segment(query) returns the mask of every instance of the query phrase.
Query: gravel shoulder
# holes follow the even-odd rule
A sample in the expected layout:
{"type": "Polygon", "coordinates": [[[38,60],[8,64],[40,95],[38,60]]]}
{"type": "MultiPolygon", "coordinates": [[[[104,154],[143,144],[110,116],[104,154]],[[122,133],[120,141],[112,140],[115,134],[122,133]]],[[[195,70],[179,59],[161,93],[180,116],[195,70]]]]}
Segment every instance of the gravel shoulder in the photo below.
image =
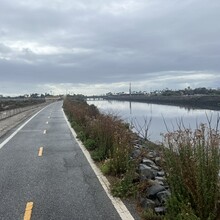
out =
{"type": "Polygon", "coordinates": [[[30,106],[29,109],[22,112],[14,115],[10,117],[8,117],[4,119],[0,120],[0,137],[1,139],[9,133],[12,129],[16,127],[24,121],[29,118],[41,109],[51,103],[42,103],[44,104],[36,105],[34,109],[33,106],[30,106]]]}

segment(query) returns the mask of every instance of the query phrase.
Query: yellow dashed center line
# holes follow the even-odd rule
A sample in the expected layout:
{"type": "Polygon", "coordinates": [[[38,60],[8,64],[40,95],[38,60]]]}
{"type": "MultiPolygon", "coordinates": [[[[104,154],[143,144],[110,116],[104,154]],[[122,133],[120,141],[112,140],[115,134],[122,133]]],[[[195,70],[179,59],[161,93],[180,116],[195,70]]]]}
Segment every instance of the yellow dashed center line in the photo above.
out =
{"type": "Polygon", "coordinates": [[[45,131],[42,133],[46,134],[47,132],[47,130],[43,130],[45,131]]]}
{"type": "Polygon", "coordinates": [[[43,147],[40,147],[39,150],[38,155],[40,158],[43,154],[43,147]]]}
{"type": "Polygon", "coordinates": [[[30,220],[31,218],[32,211],[33,207],[33,202],[28,202],[26,205],[24,216],[24,220],[30,220]]]}

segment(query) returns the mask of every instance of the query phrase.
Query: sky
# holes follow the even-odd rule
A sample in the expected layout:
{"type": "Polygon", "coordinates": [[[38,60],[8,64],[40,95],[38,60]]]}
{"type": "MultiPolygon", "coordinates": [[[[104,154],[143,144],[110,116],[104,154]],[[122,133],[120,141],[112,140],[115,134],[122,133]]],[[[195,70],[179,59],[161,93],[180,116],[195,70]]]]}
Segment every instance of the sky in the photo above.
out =
{"type": "Polygon", "coordinates": [[[134,91],[150,91],[160,89],[182,89],[188,87],[194,88],[199,87],[220,88],[220,0],[106,0],[1,0],[0,15],[0,95],[20,95],[34,93],[44,93],[59,94],[63,93],[76,94],[80,93],[85,95],[102,94],[109,92],[128,92],[130,82],[134,91]]]}

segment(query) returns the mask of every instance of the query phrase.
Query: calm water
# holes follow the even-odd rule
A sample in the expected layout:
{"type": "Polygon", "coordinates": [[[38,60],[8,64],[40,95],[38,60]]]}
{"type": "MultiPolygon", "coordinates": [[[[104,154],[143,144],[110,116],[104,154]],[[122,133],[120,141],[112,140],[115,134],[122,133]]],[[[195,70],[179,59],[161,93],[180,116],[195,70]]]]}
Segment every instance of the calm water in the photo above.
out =
{"type": "Polygon", "coordinates": [[[112,113],[122,117],[126,122],[136,124],[136,129],[140,131],[141,129],[138,127],[145,127],[144,122],[145,118],[148,122],[152,117],[152,119],[148,134],[150,140],[155,141],[162,141],[161,133],[166,133],[166,126],[172,131],[177,129],[177,124],[181,119],[184,123],[184,126],[188,128],[196,128],[197,124],[203,123],[207,123],[207,116],[210,117],[212,116],[212,121],[213,127],[216,123],[216,119],[220,111],[195,109],[188,109],[180,107],[174,106],[163,105],[143,103],[132,102],[116,101],[110,101],[103,100],[99,101],[86,101],[90,104],[93,104],[97,106],[101,112],[108,113],[112,113]],[[164,119],[167,125],[165,126],[164,119]]]}

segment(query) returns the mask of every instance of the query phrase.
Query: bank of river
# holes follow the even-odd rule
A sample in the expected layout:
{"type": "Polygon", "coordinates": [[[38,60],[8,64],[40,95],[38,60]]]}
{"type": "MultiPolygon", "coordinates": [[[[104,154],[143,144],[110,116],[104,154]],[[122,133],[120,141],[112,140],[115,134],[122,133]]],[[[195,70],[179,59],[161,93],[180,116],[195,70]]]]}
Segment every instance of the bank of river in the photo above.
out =
{"type": "Polygon", "coordinates": [[[156,104],[162,104],[176,106],[185,106],[193,108],[207,109],[211,109],[220,110],[220,96],[218,95],[198,95],[178,96],[163,96],[161,95],[157,96],[151,95],[153,96],[141,95],[130,95],[132,96],[127,95],[123,95],[117,96],[118,95],[114,95],[112,96],[108,96],[104,97],[104,99],[109,100],[128,101],[135,102],[140,102],[156,104]]]}
{"type": "Polygon", "coordinates": [[[171,131],[178,128],[177,124],[181,121],[183,122],[185,127],[189,127],[193,129],[194,128],[201,123],[207,123],[207,117],[212,117],[212,125],[215,126],[217,117],[220,111],[205,109],[193,109],[175,106],[167,105],[154,104],[133,102],[125,101],[103,100],[95,101],[86,101],[90,104],[93,104],[99,108],[103,112],[108,113],[112,113],[118,115],[124,119],[127,123],[132,123],[136,122],[140,127],[144,127],[144,119],[148,119],[152,118],[151,125],[149,131],[149,137],[151,141],[157,142],[161,142],[162,138],[161,133],[166,133],[166,126],[171,131]],[[166,123],[165,126],[164,119],[166,123]]]}

